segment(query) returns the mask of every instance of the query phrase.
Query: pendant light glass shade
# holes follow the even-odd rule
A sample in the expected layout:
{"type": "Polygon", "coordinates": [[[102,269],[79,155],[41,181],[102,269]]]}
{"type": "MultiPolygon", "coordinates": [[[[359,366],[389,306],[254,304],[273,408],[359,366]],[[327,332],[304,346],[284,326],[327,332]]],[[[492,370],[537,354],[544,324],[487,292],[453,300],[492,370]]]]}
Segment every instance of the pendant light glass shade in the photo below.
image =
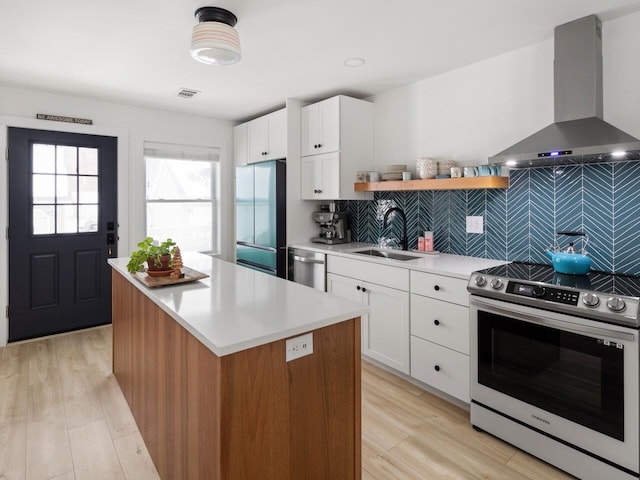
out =
{"type": "Polygon", "coordinates": [[[237,20],[233,14],[225,10],[214,7],[203,7],[195,13],[200,22],[194,26],[192,31],[191,54],[194,59],[206,64],[221,65],[228,65],[238,62],[241,57],[240,42],[238,33],[234,26],[237,20]]]}

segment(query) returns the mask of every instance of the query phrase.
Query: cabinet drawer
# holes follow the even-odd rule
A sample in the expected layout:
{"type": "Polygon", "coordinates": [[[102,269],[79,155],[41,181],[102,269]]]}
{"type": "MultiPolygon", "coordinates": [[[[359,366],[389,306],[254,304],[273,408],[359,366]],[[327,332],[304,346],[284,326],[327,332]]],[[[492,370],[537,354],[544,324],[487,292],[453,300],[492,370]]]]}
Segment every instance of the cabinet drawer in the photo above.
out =
{"type": "Polygon", "coordinates": [[[366,261],[361,261],[339,256],[327,255],[327,272],[354,278],[362,279],[368,282],[377,284],[400,290],[409,291],[409,271],[403,268],[388,266],[366,261]]]}
{"type": "Polygon", "coordinates": [[[411,376],[454,397],[466,402],[470,402],[469,393],[470,380],[469,369],[469,357],[465,355],[411,335],[411,376]]]}
{"type": "Polygon", "coordinates": [[[411,294],[411,334],[421,338],[441,345],[464,354],[469,355],[469,308],[459,305],[449,303],[418,295],[411,294]]]}
{"type": "Polygon", "coordinates": [[[457,278],[423,272],[411,271],[411,293],[415,293],[437,299],[461,305],[468,306],[469,302],[467,287],[468,281],[457,278]]]}

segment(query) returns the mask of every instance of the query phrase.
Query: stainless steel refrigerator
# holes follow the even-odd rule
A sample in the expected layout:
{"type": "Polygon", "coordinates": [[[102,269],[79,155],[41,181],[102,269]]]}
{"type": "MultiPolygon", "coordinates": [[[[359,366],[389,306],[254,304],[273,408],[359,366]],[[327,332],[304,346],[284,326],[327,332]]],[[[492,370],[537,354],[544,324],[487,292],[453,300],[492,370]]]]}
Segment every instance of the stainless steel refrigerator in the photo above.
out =
{"type": "Polygon", "coordinates": [[[286,279],[286,164],[284,159],[236,167],[236,264],[286,279]]]}

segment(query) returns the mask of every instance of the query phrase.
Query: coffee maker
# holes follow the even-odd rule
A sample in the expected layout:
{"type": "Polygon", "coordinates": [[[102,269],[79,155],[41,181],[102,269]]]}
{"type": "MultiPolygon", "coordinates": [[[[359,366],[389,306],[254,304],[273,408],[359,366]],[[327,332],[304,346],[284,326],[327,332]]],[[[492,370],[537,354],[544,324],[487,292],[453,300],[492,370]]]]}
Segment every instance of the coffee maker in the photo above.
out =
{"type": "Polygon", "coordinates": [[[350,234],[348,227],[347,212],[336,212],[336,203],[331,203],[328,205],[322,205],[321,210],[313,213],[313,220],[320,225],[320,231],[318,236],[312,238],[311,241],[317,243],[333,244],[346,243],[350,242],[350,234]]]}

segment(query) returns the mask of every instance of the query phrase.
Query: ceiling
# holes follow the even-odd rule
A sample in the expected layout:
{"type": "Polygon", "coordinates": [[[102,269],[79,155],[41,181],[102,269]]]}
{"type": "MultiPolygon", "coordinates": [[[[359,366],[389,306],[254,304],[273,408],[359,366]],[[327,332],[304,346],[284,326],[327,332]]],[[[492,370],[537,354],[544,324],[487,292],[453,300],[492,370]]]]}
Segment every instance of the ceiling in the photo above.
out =
{"type": "Polygon", "coordinates": [[[551,38],[555,26],[595,12],[604,22],[640,10],[640,0],[211,0],[111,0],[107,1],[73,0],[0,0],[0,84],[4,84],[234,120],[245,120],[282,106],[288,97],[314,101],[338,93],[364,97],[551,38]],[[199,6],[217,6],[231,10],[237,17],[244,58],[237,64],[220,68],[193,61],[189,52],[191,27],[195,24],[194,13],[199,6]],[[177,91],[182,87],[202,91],[192,99],[177,98],[177,91]],[[363,57],[367,63],[356,68],[343,65],[346,58],[363,57]]]}

